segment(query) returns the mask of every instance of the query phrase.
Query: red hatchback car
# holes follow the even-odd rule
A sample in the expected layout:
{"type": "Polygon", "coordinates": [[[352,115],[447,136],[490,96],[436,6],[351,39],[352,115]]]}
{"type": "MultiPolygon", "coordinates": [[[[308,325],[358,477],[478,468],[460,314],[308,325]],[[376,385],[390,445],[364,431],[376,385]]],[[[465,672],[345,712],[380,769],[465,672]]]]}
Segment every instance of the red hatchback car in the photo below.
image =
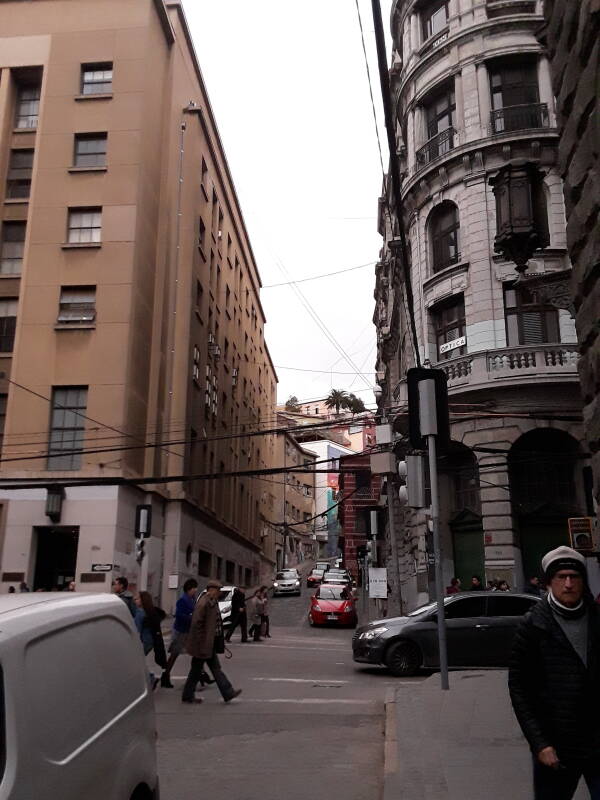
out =
{"type": "Polygon", "coordinates": [[[331,624],[348,625],[353,627],[357,626],[357,615],[355,599],[349,589],[345,585],[323,584],[311,598],[311,603],[308,616],[310,625],[320,625],[331,624]]]}

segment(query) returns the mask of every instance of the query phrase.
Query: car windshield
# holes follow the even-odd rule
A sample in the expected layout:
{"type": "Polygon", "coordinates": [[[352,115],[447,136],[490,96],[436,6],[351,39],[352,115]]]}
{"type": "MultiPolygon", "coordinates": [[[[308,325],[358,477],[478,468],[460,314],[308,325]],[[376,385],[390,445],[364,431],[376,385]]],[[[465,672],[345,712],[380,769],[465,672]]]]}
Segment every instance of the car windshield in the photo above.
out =
{"type": "Polygon", "coordinates": [[[320,577],[324,574],[322,570],[313,570],[311,574],[312,576],[316,577],[320,577]]]}
{"type": "Polygon", "coordinates": [[[293,571],[286,571],[284,572],[278,572],[276,575],[276,580],[292,580],[296,578],[297,576],[295,572],[293,571]]]}
{"type": "Polygon", "coordinates": [[[231,590],[221,590],[219,594],[218,602],[222,602],[226,601],[230,599],[232,594],[231,590]]]}
{"type": "Polygon", "coordinates": [[[408,614],[409,617],[415,616],[427,613],[433,611],[437,609],[437,600],[424,606],[420,607],[413,611],[408,614]]]}
{"type": "Polygon", "coordinates": [[[348,599],[347,591],[344,587],[338,586],[322,586],[319,590],[316,596],[320,599],[335,600],[343,600],[348,599]]]}
{"type": "Polygon", "coordinates": [[[339,575],[330,575],[327,573],[324,578],[324,581],[330,583],[345,583],[350,580],[345,576],[339,575]]]}

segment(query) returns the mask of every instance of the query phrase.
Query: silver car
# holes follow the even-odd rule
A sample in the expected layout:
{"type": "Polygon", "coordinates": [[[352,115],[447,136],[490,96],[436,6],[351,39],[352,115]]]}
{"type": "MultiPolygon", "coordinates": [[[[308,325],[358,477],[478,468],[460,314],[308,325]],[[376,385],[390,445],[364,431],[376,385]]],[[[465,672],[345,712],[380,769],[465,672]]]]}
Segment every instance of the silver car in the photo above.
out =
{"type": "Polygon", "coordinates": [[[299,575],[296,569],[287,569],[276,573],[275,579],[273,583],[273,596],[289,594],[301,595],[301,584],[299,575]]]}

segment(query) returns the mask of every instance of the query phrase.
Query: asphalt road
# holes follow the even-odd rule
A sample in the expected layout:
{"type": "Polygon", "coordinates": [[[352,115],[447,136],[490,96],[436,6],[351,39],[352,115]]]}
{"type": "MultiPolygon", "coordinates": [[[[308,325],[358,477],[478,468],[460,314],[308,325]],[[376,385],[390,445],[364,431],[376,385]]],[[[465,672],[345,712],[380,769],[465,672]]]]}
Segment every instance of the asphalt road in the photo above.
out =
{"type": "Polygon", "coordinates": [[[304,586],[301,597],[274,598],[270,605],[272,638],[261,643],[240,644],[237,631],[231,646],[233,657],[222,664],[234,686],[243,690],[242,696],[225,705],[214,685],[204,688],[202,705],[188,706],[180,702],[180,691],[190,660],[182,656],[175,665],[173,679],[176,689],[158,689],[155,696],[158,724],[158,750],[162,800],[197,800],[204,797],[237,800],[338,800],[379,800],[383,774],[383,740],[384,700],[387,687],[399,685],[384,669],[366,669],[355,666],[351,658],[351,629],[311,628],[306,620],[309,592],[304,586]]]}

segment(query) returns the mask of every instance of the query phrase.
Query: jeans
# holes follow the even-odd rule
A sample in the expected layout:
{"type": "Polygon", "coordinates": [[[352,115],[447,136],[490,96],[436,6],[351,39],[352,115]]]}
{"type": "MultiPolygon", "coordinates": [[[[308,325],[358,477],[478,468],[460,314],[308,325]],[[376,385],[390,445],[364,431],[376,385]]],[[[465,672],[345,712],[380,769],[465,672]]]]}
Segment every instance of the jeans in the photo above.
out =
{"type": "Polygon", "coordinates": [[[217,654],[213,653],[211,657],[207,659],[203,659],[192,657],[191,666],[182,694],[182,700],[187,701],[193,700],[196,686],[200,679],[205,663],[209,668],[212,673],[218,688],[224,700],[230,700],[234,693],[234,690],[226,675],[222,670],[220,664],[217,654]]]}
{"type": "Polygon", "coordinates": [[[582,775],[589,789],[591,800],[600,800],[600,764],[596,760],[577,766],[563,766],[558,769],[554,769],[543,765],[536,759],[534,759],[534,794],[535,800],[571,800],[576,791],[579,781],[582,775]]]}

